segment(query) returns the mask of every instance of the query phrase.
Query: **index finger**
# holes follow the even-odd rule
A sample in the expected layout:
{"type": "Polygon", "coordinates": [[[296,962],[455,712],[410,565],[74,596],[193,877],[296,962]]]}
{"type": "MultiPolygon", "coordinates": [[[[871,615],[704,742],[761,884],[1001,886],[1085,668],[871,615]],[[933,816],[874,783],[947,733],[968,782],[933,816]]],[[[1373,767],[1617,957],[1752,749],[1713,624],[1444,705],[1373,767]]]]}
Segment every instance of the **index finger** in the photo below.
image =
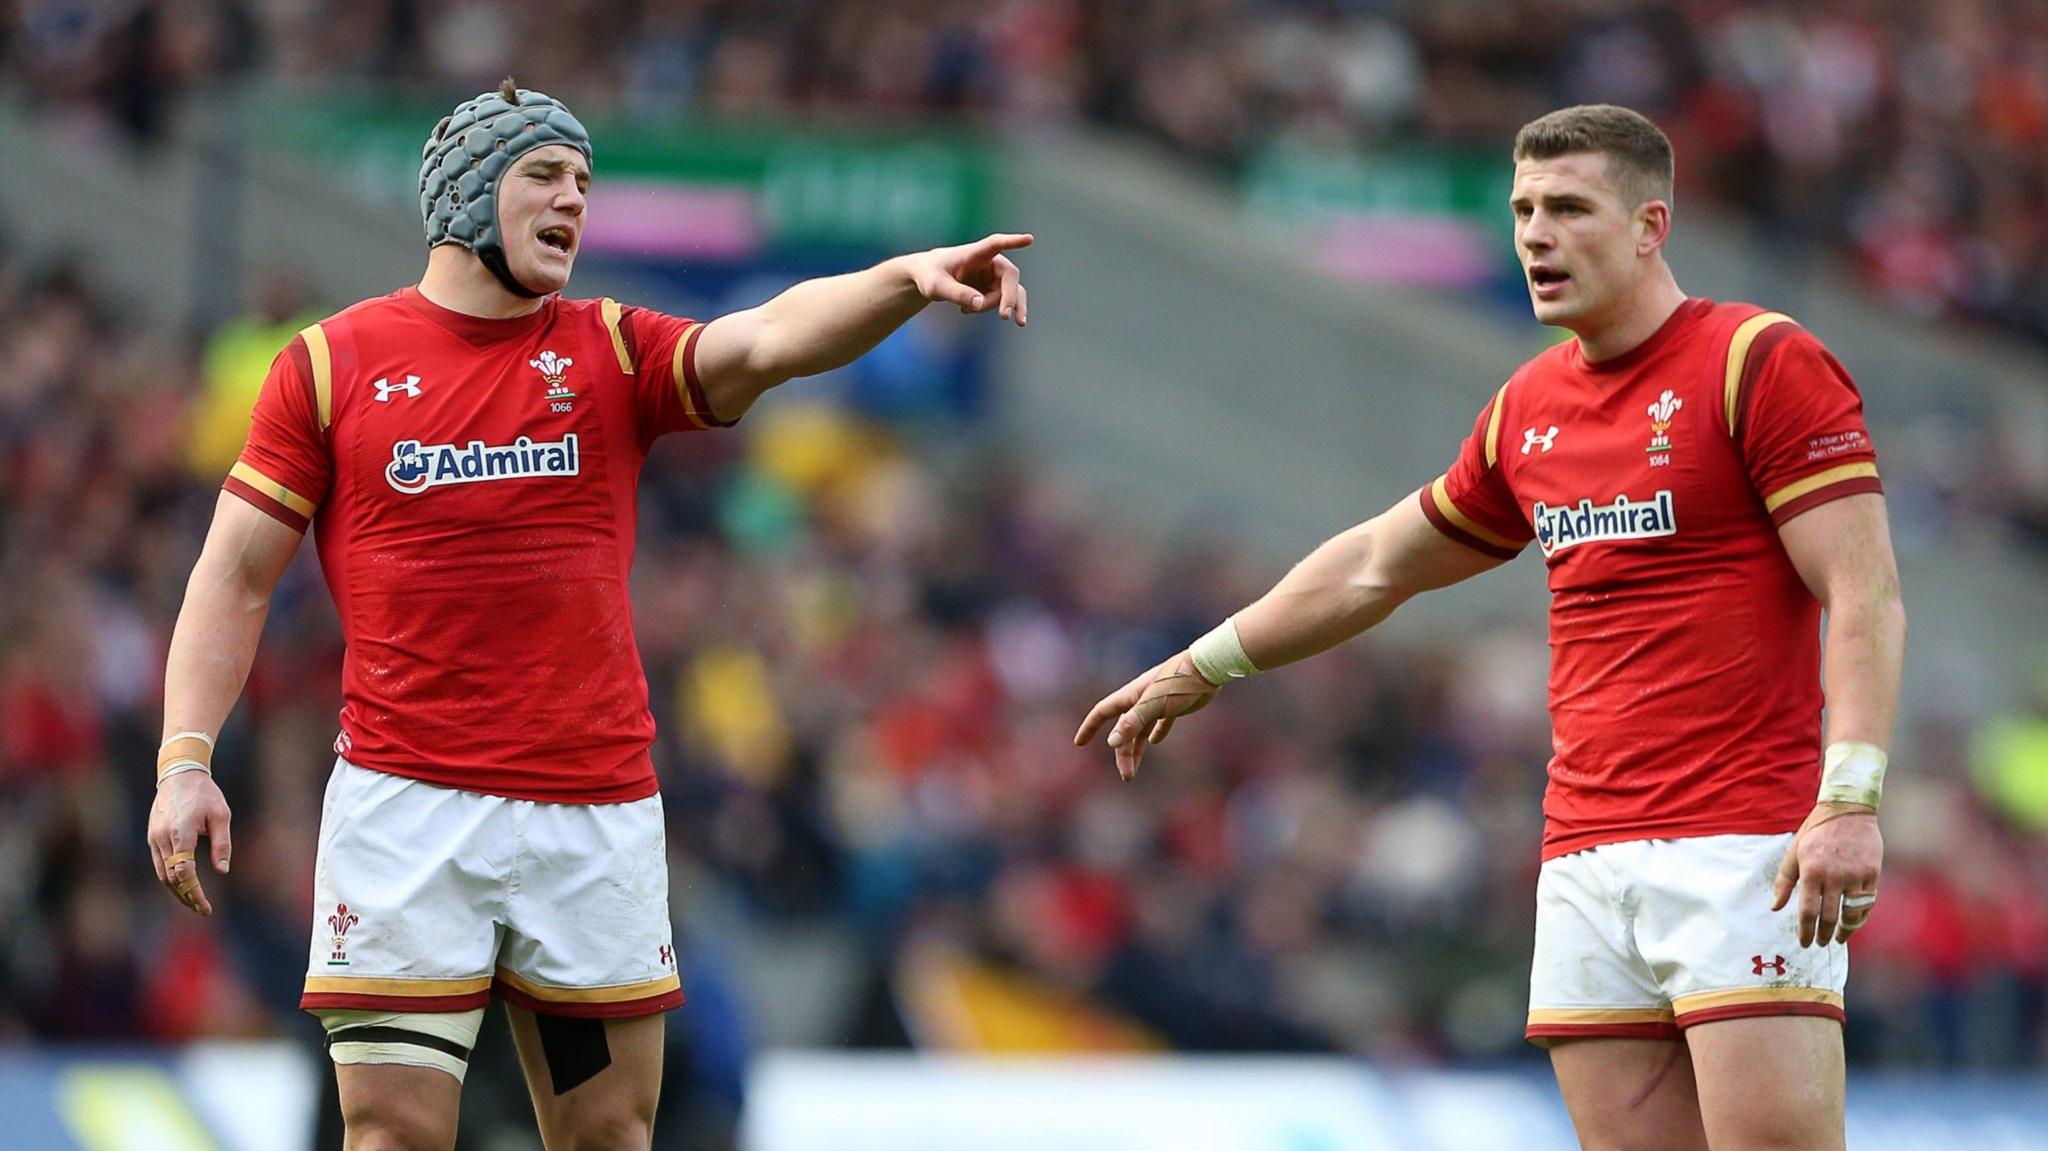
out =
{"type": "Polygon", "coordinates": [[[985,237],[974,245],[973,255],[978,256],[990,256],[1001,252],[1030,246],[1036,237],[1028,233],[995,233],[985,237]]]}
{"type": "Polygon", "coordinates": [[[1130,706],[1132,693],[1128,686],[1100,700],[1084,719],[1074,738],[1075,746],[1085,746],[1105,723],[1122,714],[1130,706]]]}

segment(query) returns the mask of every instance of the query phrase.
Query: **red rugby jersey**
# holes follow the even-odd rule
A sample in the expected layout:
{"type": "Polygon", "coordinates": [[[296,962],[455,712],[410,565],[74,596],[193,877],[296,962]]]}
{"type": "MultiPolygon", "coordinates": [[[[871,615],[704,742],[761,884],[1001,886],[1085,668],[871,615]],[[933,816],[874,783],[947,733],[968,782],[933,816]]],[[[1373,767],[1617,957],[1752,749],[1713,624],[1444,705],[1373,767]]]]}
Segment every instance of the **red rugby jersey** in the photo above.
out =
{"type": "Polygon", "coordinates": [[[632,624],[627,582],[635,544],[637,478],[652,441],[664,433],[717,426],[693,372],[697,323],[605,300],[575,301],[552,297],[526,318],[487,320],[448,311],[408,287],[308,327],[277,357],[258,400],[250,439],[226,482],[226,489],[299,531],[313,524],[323,570],[344,627],[343,705],[337,750],[361,766],[466,790],[551,802],[622,802],[656,792],[649,752],[654,730],[632,624]]]}
{"type": "Polygon", "coordinates": [[[1788,318],[1747,305],[1690,299],[1644,344],[1607,362],[1586,363],[1575,340],[1560,344],[1522,366],[1483,410],[1450,471],[1419,494],[1424,513],[1450,537],[1492,555],[1510,557],[1534,539],[1545,556],[1551,593],[1549,694],[1554,749],[1545,801],[1545,859],[1617,840],[1795,831],[1815,801],[1821,760],[1820,606],[1795,571],[1777,535],[1777,525],[1832,498],[1881,490],[1857,388],[1820,342],[1788,318]]]}

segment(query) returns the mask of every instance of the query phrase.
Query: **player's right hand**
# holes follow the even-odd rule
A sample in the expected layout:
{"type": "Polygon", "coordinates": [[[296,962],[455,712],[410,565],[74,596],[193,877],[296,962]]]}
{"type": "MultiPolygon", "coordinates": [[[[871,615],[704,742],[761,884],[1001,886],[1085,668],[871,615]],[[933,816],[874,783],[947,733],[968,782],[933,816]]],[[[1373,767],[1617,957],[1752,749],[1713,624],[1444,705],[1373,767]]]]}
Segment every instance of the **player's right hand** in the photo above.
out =
{"type": "Polygon", "coordinates": [[[973,243],[939,248],[903,257],[913,283],[926,300],[952,302],[965,314],[974,314],[995,308],[1001,317],[1023,327],[1028,319],[1028,299],[1017,265],[1004,253],[1031,245],[1035,238],[1029,233],[1012,234],[996,233],[973,243]]]}
{"type": "Polygon", "coordinates": [[[170,776],[160,784],[149,815],[147,839],[158,880],[185,906],[203,915],[211,916],[212,906],[199,882],[201,870],[197,856],[199,839],[206,838],[213,867],[220,874],[228,873],[231,850],[230,811],[223,794],[208,772],[190,771],[170,776]]]}
{"type": "Polygon", "coordinates": [[[1075,746],[1085,746],[1104,725],[1114,720],[1108,739],[1120,777],[1127,781],[1135,777],[1146,746],[1163,742],[1176,719],[1200,710],[1213,700],[1218,688],[1200,675],[1185,649],[1135,678],[1097,703],[1084,719],[1075,736],[1075,746]]]}

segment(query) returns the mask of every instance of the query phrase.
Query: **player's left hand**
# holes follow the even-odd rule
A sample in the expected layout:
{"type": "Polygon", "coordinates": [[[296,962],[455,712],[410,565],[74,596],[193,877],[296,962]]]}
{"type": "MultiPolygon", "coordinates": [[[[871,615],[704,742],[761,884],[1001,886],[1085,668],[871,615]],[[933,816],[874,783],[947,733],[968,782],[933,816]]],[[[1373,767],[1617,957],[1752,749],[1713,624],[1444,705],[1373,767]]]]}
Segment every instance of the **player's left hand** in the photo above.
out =
{"type": "Polygon", "coordinates": [[[1835,941],[1845,941],[1865,924],[1875,902],[1882,864],[1882,840],[1874,809],[1860,804],[1820,803],[1806,819],[1781,864],[1775,881],[1773,911],[1785,907],[1795,889],[1799,892],[1800,940],[1802,946],[1826,946],[1835,941]]]}
{"type": "Polygon", "coordinates": [[[1017,265],[1002,253],[1031,245],[1035,238],[1030,234],[1009,234],[997,233],[970,244],[938,248],[904,257],[908,270],[919,292],[928,300],[955,303],[964,314],[975,314],[995,309],[1001,317],[1024,327],[1028,314],[1027,295],[1017,265]]]}

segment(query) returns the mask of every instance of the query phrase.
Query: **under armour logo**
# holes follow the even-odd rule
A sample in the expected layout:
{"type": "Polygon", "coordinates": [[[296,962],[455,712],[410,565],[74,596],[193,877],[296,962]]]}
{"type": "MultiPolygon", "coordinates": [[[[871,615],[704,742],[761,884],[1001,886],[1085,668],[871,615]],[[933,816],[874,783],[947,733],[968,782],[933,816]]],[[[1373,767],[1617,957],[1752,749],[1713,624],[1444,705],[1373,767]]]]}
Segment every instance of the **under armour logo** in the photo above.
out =
{"type": "Polygon", "coordinates": [[[393,394],[402,392],[409,397],[419,397],[421,378],[417,375],[407,375],[402,383],[393,384],[387,379],[378,379],[371,384],[377,390],[376,402],[389,402],[393,394]]]}
{"type": "Polygon", "coordinates": [[[1554,441],[1560,430],[1558,426],[1552,424],[1546,432],[1539,435],[1534,428],[1525,429],[1524,434],[1525,439],[1521,449],[1521,454],[1528,455],[1533,447],[1540,446],[1543,452],[1549,452],[1554,445],[1554,441]]]}
{"type": "Polygon", "coordinates": [[[673,965],[673,957],[670,945],[660,945],[659,950],[661,964],[665,967],[673,965]]]}
{"type": "Polygon", "coordinates": [[[1787,959],[1781,955],[1774,955],[1768,963],[1760,954],[1753,957],[1753,974],[1762,975],[1768,967],[1775,974],[1781,976],[1787,974],[1787,959]]]}

